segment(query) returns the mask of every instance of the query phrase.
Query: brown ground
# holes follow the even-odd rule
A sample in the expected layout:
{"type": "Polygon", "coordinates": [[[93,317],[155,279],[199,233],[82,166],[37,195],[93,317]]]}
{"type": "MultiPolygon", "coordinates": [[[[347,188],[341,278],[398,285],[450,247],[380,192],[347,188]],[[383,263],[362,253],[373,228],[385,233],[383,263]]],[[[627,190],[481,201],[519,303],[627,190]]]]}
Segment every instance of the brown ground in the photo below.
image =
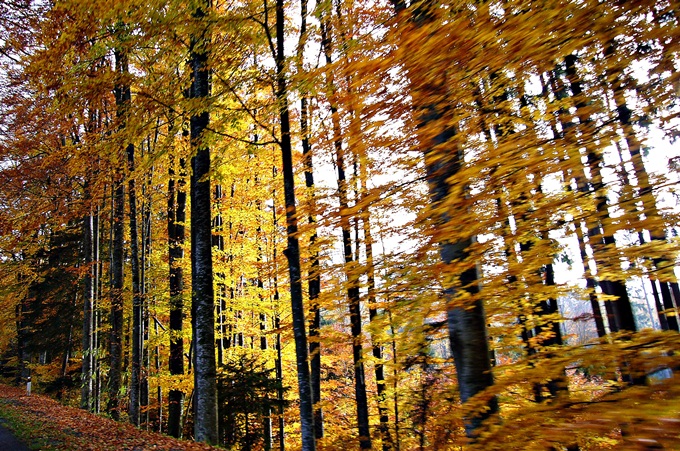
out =
{"type": "Polygon", "coordinates": [[[90,414],[80,409],[64,406],[47,397],[33,394],[27,397],[25,390],[0,384],[0,416],[10,418],[4,425],[10,429],[12,423],[19,423],[19,433],[14,435],[30,437],[29,443],[34,449],[68,451],[74,450],[111,451],[129,450],[134,451],[158,450],[173,451],[215,451],[217,448],[189,441],[177,440],[161,434],[140,430],[129,424],[119,423],[101,416],[90,414]]]}

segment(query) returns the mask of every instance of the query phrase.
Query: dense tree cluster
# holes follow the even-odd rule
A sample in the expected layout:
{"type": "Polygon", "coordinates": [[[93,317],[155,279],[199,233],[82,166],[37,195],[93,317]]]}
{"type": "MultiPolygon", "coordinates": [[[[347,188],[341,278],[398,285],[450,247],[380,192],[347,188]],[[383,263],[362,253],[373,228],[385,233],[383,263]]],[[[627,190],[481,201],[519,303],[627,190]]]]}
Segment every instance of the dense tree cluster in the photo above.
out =
{"type": "Polygon", "coordinates": [[[237,449],[379,449],[597,449],[611,447],[678,446],[677,369],[680,364],[678,261],[680,153],[677,149],[680,78],[680,12],[674,2],[526,1],[320,1],[124,0],[112,2],[11,0],[0,4],[0,345],[6,368],[16,364],[16,378],[33,376],[36,385],[81,408],[168,433],[237,449]]]}

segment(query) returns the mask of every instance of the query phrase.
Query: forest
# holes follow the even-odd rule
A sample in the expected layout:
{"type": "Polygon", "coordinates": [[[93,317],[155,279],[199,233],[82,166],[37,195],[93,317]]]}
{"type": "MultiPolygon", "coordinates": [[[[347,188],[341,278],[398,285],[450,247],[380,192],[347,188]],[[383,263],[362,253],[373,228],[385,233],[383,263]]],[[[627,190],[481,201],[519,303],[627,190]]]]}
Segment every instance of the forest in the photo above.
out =
{"type": "Polygon", "coordinates": [[[0,3],[0,377],[19,385],[31,379],[33,388],[71,406],[146,429],[235,450],[510,450],[677,449],[680,445],[680,386],[674,382],[680,366],[680,256],[680,9],[676,1],[547,0],[543,1],[333,0],[5,0],[0,3]]]}

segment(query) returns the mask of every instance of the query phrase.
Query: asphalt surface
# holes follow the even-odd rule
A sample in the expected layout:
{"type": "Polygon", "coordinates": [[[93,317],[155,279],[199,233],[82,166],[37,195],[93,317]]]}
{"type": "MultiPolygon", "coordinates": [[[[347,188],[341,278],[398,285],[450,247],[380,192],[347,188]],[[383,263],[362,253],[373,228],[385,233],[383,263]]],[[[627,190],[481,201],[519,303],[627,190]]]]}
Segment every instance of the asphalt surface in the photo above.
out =
{"type": "Polygon", "coordinates": [[[28,446],[21,442],[13,436],[10,430],[0,424],[0,451],[30,451],[30,448],[28,446]]]}

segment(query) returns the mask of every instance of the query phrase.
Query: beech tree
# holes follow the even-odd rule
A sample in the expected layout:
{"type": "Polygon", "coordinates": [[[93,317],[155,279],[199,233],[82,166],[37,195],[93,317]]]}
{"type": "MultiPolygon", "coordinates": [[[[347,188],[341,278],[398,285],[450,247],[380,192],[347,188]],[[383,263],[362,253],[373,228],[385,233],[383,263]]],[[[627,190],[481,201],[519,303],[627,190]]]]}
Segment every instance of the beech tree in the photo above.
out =
{"type": "MultiPolygon", "coordinates": [[[[444,204],[452,195],[461,198],[468,197],[467,186],[451,186],[449,180],[463,168],[463,154],[456,139],[455,118],[450,116],[449,97],[447,93],[446,64],[450,60],[444,60],[438,70],[439,75],[422,81],[416,78],[420,73],[428,73],[419,66],[408,67],[417,122],[424,150],[427,176],[435,214],[441,230],[436,233],[439,238],[441,258],[445,265],[459,263],[459,272],[444,290],[451,308],[447,309],[447,320],[450,342],[456,368],[461,399],[464,403],[493,384],[486,332],[486,319],[482,300],[478,298],[480,277],[476,262],[470,259],[469,249],[475,241],[475,236],[464,237],[459,240],[451,240],[447,237],[449,229],[457,227],[453,221],[455,214],[444,204]],[[474,301],[467,301],[467,305],[456,305],[456,292],[465,291],[474,301]]],[[[434,4],[426,3],[413,8],[411,20],[404,25],[414,28],[432,26],[429,22],[436,16],[434,4]]],[[[492,398],[481,415],[474,414],[465,422],[468,435],[474,437],[482,421],[497,410],[497,400],[492,398]]],[[[394,3],[397,14],[407,17],[404,4],[394,3]]],[[[414,60],[406,64],[428,64],[431,60],[414,60]]]]}
{"type": "MultiPolygon", "coordinates": [[[[295,342],[300,415],[302,434],[302,449],[306,451],[316,450],[313,416],[313,399],[311,390],[306,331],[305,314],[303,303],[299,242],[297,235],[298,231],[292,149],[289,105],[288,96],[288,82],[286,77],[284,7],[283,0],[276,0],[275,9],[275,27],[276,47],[270,39],[270,44],[276,60],[276,95],[280,124],[280,146],[282,158],[287,239],[287,247],[284,252],[288,262],[291,304],[295,342]]],[[[269,24],[265,21],[265,26],[268,30],[269,24]]]]}
{"type": "MultiPolygon", "coordinates": [[[[309,92],[303,88],[300,94],[300,130],[302,150],[305,168],[305,185],[308,190],[308,203],[310,212],[308,218],[309,223],[312,227],[309,243],[310,260],[308,276],[308,294],[311,318],[309,329],[310,380],[314,410],[314,426],[316,439],[323,438],[323,413],[320,405],[321,397],[321,348],[319,340],[321,317],[321,313],[318,299],[321,289],[320,260],[318,242],[318,233],[316,223],[316,209],[313,155],[310,141],[309,92]]],[[[300,0],[300,34],[296,56],[297,60],[297,69],[300,73],[304,73],[305,48],[308,38],[307,24],[308,6],[307,0],[300,0]]]]}
{"type": "MultiPolygon", "coordinates": [[[[214,301],[212,259],[211,215],[210,162],[210,152],[206,140],[206,132],[209,122],[209,112],[204,102],[191,114],[190,125],[191,143],[195,153],[191,160],[191,195],[192,303],[192,325],[195,354],[194,359],[195,408],[194,431],[196,440],[215,444],[218,438],[214,318],[214,301]]],[[[198,29],[194,31],[191,37],[190,61],[191,65],[191,87],[189,92],[192,99],[205,100],[210,96],[209,61],[210,30],[207,17],[210,13],[210,2],[204,2],[196,6],[192,16],[198,29]]]]}
{"type": "Polygon", "coordinates": [[[30,370],[36,388],[97,413],[101,402],[112,417],[179,436],[241,449],[380,447],[384,449],[598,449],[602,447],[675,446],[678,390],[672,379],[678,366],[677,301],[678,153],[671,141],[677,136],[678,22],[672,3],[523,2],[368,2],[340,0],[325,3],[152,1],[93,5],[77,0],[23,1],[0,4],[0,353],[26,377],[30,370]],[[571,336],[578,328],[590,330],[590,338],[571,336]]]}

